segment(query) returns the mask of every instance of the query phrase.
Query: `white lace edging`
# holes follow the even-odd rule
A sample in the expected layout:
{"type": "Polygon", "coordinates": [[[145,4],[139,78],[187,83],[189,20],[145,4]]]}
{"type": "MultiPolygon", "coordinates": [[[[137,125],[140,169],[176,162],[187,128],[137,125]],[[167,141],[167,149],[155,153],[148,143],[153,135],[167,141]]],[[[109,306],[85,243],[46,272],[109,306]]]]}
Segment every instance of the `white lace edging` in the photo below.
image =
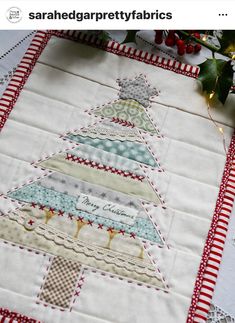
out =
{"type": "Polygon", "coordinates": [[[207,321],[207,323],[235,323],[235,318],[231,316],[231,315],[227,313],[217,306],[212,304],[210,310],[208,314],[207,321]]]}

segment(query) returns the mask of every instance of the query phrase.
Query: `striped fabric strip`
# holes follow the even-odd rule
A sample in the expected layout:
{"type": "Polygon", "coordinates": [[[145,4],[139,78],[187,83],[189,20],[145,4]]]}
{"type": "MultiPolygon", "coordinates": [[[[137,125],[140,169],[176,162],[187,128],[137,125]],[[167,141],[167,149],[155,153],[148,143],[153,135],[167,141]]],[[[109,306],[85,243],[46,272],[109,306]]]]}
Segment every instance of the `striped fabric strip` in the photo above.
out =
{"type": "Polygon", "coordinates": [[[0,100],[0,131],[1,131],[20,93],[36,62],[51,36],[51,34],[47,32],[43,31],[38,31],[35,35],[29,47],[17,68],[9,84],[0,100]]]}
{"type": "Polygon", "coordinates": [[[58,31],[52,31],[53,34],[59,37],[71,39],[81,41],[79,42],[90,44],[110,52],[114,53],[118,55],[123,56],[134,59],[156,66],[173,71],[177,73],[185,75],[190,77],[197,78],[200,70],[198,66],[192,66],[188,64],[181,63],[177,61],[160,57],[160,56],[155,55],[142,50],[133,48],[123,44],[120,44],[112,40],[111,40],[104,44],[94,35],[90,35],[74,30],[62,30],[58,31]]]}
{"type": "Polygon", "coordinates": [[[207,321],[207,315],[209,311],[212,298],[217,279],[227,233],[228,229],[229,219],[232,211],[235,194],[235,135],[234,133],[230,146],[228,154],[219,194],[215,210],[202,257],[197,278],[190,308],[188,316],[187,323],[199,322],[201,323],[207,321]]]}
{"type": "Polygon", "coordinates": [[[39,323],[41,322],[37,320],[29,317],[25,315],[18,313],[14,311],[10,311],[9,309],[4,308],[0,308],[0,323],[17,323],[15,322],[22,323],[39,323]]]}

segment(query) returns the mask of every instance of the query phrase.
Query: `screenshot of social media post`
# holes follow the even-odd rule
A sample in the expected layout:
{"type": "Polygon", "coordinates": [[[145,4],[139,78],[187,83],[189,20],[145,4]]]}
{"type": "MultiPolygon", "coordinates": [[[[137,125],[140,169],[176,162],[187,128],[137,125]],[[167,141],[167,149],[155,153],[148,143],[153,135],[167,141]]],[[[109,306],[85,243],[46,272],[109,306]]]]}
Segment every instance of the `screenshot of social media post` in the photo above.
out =
{"type": "Polygon", "coordinates": [[[231,0],[222,1],[168,1],[46,0],[2,0],[0,4],[0,323],[235,323],[235,131],[235,3],[231,0]]]}

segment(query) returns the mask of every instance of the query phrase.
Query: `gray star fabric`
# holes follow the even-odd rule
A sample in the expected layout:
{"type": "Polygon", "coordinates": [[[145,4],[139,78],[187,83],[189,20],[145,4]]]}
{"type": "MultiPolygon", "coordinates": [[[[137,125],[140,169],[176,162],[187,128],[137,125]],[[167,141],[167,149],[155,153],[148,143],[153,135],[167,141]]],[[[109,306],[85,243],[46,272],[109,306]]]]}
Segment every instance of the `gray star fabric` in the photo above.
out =
{"type": "Polygon", "coordinates": [[[149,101],[150,97],[158,94],[156,90],[156,89],[150,87],[147,83],[143,75],[141,75],[132,80],[126,79],[124,79],[119,81],[119,86],[121,87],[119,95],[121,99],[133,99],[137,101],[145,107],[149,107],[149,101]]]}

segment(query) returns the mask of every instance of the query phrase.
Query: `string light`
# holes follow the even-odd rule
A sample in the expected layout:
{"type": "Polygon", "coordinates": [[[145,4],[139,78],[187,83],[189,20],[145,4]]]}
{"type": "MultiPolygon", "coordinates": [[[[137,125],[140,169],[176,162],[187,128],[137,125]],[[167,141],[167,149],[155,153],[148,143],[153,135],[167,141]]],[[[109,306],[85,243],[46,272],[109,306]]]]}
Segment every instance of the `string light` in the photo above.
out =
{"type": "Polygon", "coordinates": [[[212,99],[214,97],[215,93],[213,90],[209,95],[209,99],[212,99]]]}
{"type": "MultiPolygon", "coordinates": [[[[210,119],[218,130],[222,137],[223,146],[224,148],[225,154],[227,154],[226,143],[224,135],[224,131],[222,127],[219,127],[219,126],[215,120],[213,118],[210,111],[211,107],[208,99],[207,103],[207,107],[208,115],[210,119]]],[[[209,95],[210,99],[214,96],[215,92],[214,91],[209,95]]]]}
{"type": "Polygon", "coordinates": [[[232,57],[232,59],[235,59],[235,53],[232,57]]]}
{"type": "Polygon", "coordinates": [[[208,37],[206,36],[208,35],[203,35],[202,40],[202,41],[206,42],[208,37]]]}

